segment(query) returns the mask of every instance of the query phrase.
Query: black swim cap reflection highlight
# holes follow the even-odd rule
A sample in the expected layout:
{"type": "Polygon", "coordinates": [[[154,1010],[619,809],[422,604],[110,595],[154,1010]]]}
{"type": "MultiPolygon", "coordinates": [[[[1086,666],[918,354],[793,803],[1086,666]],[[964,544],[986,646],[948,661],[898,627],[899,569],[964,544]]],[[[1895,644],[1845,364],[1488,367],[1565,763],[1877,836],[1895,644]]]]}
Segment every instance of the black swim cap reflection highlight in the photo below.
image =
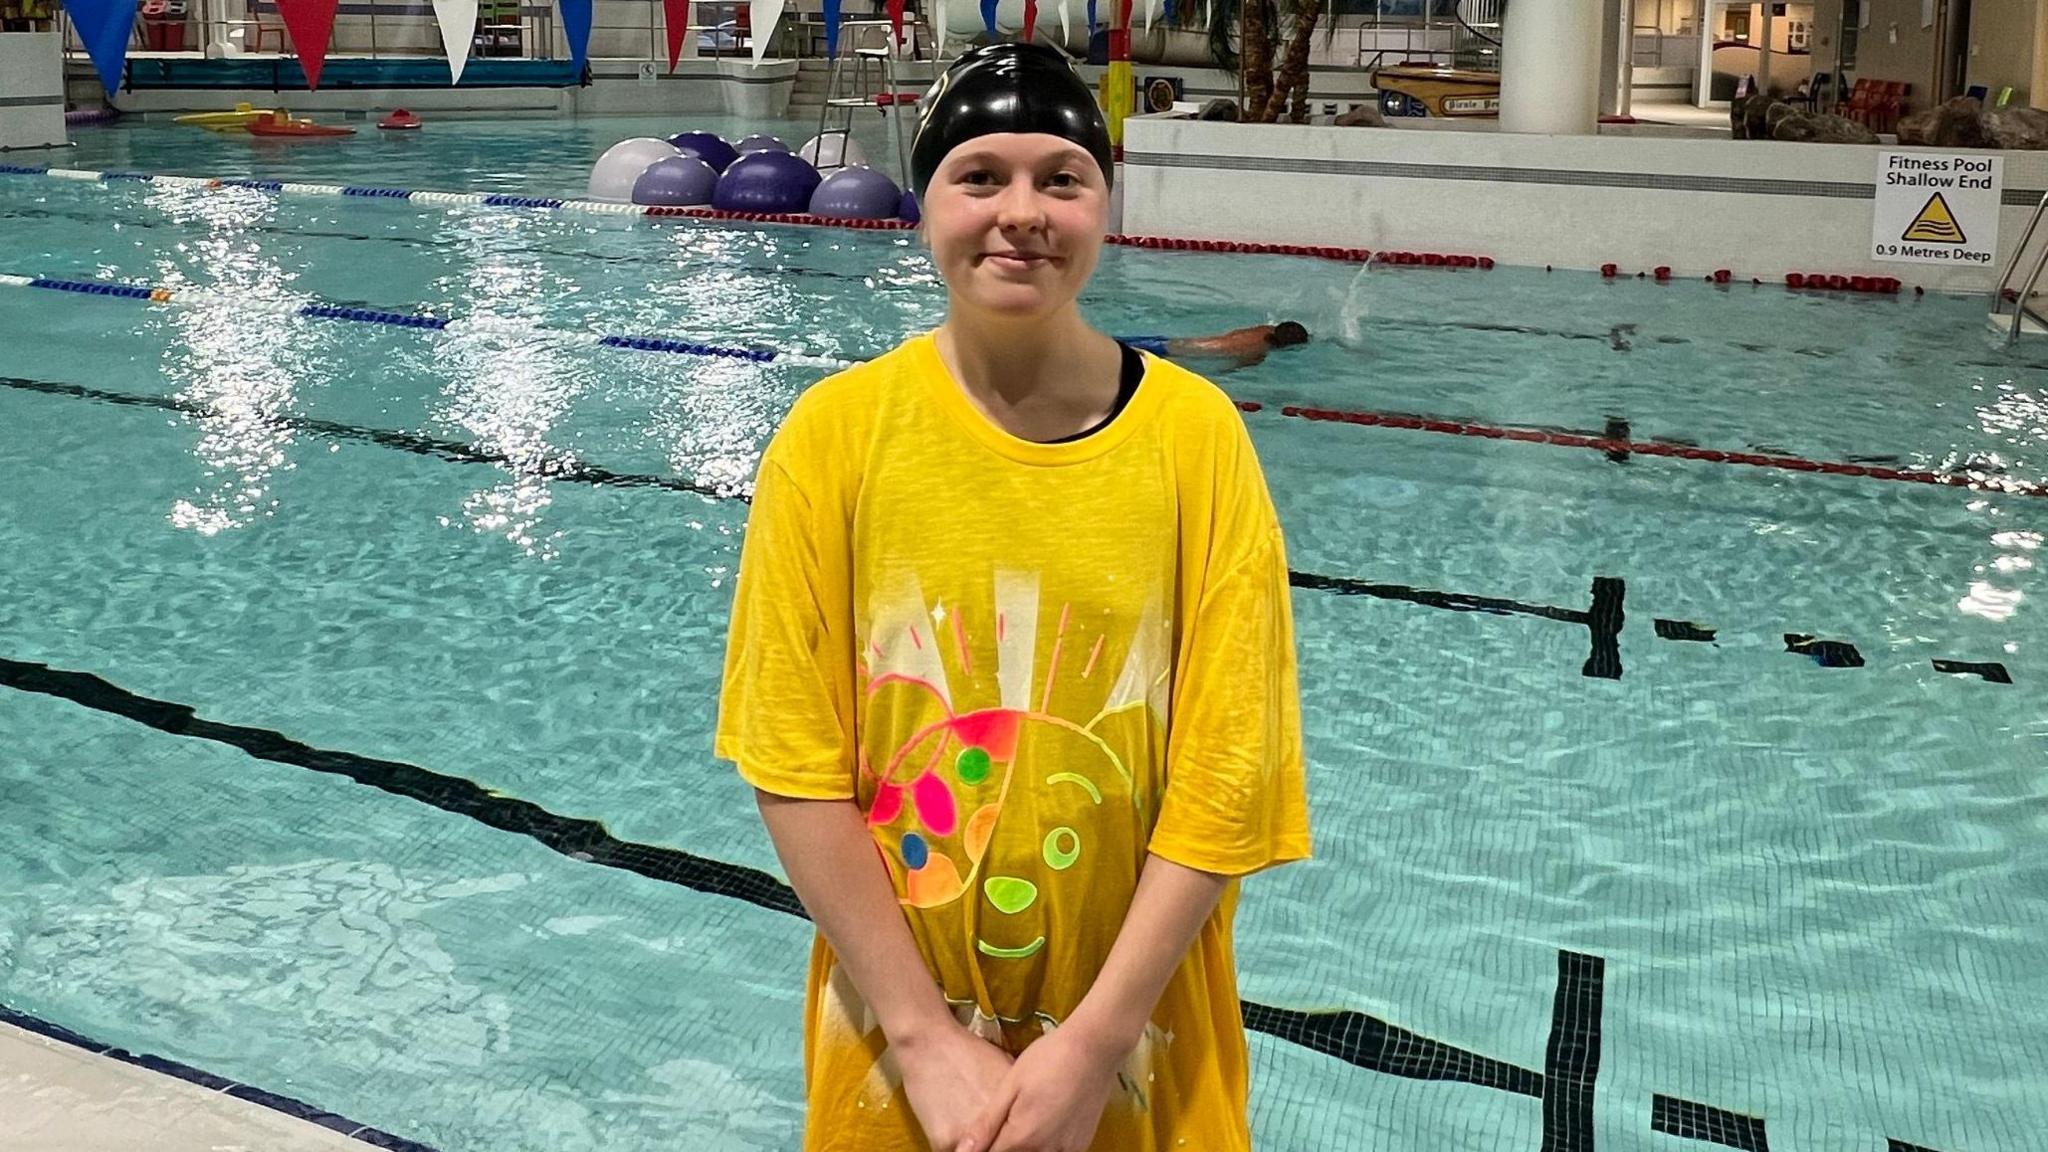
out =
{"type": "Polygon", "coordinates": [[[920,200],[944,158],[957,146],[979,136],[1002,133],[1039,133],[1057,136],[1079,145],[1094,157],[1108,185],[1113,179],[1113,160],[1107,125],[1092,92],[1063,55],[1048,46],[1022,43],[999,43],[975,49],[961,56],[938,80],[926,96],[911,151],[912,188],[920,200]]]}

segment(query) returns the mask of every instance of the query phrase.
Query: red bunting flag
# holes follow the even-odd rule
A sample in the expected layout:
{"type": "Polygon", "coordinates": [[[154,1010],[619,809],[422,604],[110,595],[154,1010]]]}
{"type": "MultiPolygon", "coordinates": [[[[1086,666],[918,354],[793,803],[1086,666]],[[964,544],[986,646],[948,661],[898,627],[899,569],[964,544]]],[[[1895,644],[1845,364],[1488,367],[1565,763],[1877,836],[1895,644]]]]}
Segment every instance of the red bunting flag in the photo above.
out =
{"type": "Polygon", "coordinates": [[[277,7],[297,53],[309,90],[316,89],[328,50],[339,0],[276,0],[277,7]]]}
{"type": "Polygon", "coordinates": [[[688,30],[690,0],[662,0],[670,71],[675,71],[688,30]]]}

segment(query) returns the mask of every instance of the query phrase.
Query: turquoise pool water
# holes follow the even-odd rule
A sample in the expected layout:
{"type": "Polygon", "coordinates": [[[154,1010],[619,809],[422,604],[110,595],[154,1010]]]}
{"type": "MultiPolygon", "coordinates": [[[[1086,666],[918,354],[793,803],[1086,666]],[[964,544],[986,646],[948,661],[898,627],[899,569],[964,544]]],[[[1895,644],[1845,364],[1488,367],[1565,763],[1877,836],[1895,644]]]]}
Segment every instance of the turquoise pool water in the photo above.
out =
{"type": "MultiPolygon", "coordinates": [[[[744,789],[708,748],[725,609],[756,453],[814,369],[592,347],[579,333],[630,333],[861,356],[937,321],[944,297],[913,241],[899,236],[553,215],[0,176],[0,272],[214,290],[192,307],[0,288],[0,868],[0,1003],[98,1039],[249,1082],[441,1149],[790,1149],[800,1128],[798,1007],[806,926],[739,870],[777,871],[744,789]],[[493,321],[432,332],[277,316],[276,303],[344,304],[493,321]]],[[[2042,497],[1295,419],[1283,407],[1415,413],[1498,428],[1554,427],[1825,460],[2048,481],[2048,351],[1998,347],[1975,300],[1820,297],[1516,270],[1462,273],[1112,249],[1086,303],[1109,330],[1198,334],[1284,316],[1304,320],[1317,341],[1222,380],[1248,412],[1290,538],[1319,858],[1250,883],[1239,934],[1243,990],[1254,1016],[1254,1117],[1261,1149],[1678,1149],[1706,1135],[1743,1147],[2021,1152],[2048,1126],[2048,723],[2042,497]]],[[[280,150],[151,123],[84,132],[65,166],[565,195],[611,139],[678,124],[529,122],[438,124],[416,138],[280,150]]]]}

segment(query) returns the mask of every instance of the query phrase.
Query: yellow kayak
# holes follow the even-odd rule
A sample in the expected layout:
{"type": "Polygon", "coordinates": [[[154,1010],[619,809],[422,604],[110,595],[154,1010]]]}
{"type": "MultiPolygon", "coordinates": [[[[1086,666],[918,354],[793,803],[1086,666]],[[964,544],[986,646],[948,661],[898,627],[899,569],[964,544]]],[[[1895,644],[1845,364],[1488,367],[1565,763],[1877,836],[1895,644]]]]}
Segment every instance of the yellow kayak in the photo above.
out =
{"type": "Polygon", "coordinates": [[[196,113],[174,117],[174,123],[197,126],[218,132],[228,132],[245,131],[249,122],[271,118],[271,109],[256,109],[246,103],[238,103],[232,111],[196,113]]]}

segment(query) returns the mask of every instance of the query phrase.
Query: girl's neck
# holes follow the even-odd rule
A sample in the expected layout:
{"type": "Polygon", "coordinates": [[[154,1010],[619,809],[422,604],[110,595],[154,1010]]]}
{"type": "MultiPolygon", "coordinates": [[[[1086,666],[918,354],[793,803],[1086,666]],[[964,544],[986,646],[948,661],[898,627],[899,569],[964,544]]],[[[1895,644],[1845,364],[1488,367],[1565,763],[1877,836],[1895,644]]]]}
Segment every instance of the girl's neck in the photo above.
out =
{"type": "Polygon", "coordinates": [[[1114,341],[1092,329],[1073,304],[1049,316],[1022,320],[985,316],[954,306],[936,334],[940,355],[968,398],[1002,429],[1026,440],[1051,441],[1086,429],[1101,421],[1113,407],[1119,384],[1121,353],[1114,341]]]}

